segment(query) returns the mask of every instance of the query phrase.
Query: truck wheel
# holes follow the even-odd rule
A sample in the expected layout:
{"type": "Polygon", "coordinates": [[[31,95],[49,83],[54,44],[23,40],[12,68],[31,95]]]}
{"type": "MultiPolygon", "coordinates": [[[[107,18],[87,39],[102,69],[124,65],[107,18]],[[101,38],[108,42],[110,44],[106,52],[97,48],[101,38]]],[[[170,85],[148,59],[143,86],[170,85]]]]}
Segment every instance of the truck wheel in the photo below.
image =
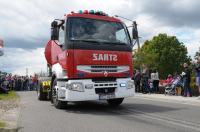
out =
{"type": "Polygon", "coordinates": [[[54,79],[51,93],[52,94],[51,98],[53,103],[55,107],[59,109],[63,109],[67,104],[67,102],[66,101],[62,101],[58,100],[57,89],[56,90],[57,83],[57,79],[54,79]]]}
{"type": "Polygon", "coordinates": [[[47,100],[51,102],[52,104],[51,99],[51,91],[50,89],[47,93],[47,100]]]}
{"type": "Polygon", "coordinates": [[[111,106],[118,106],[123,102],[124,98],[118,98],[114,99],[111,99],[107,100],[108,104],[111,106]]]}

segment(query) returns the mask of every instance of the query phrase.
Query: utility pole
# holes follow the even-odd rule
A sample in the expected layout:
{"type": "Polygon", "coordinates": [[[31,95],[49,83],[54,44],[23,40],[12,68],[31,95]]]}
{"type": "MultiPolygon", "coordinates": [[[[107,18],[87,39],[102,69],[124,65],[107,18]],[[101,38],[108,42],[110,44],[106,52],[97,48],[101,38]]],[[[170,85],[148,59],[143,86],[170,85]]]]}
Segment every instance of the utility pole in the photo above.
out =
{"type": "MultiPolygon", "coordinates": [[[[136,41],[136,42],[138,46],[138,50],[140,50],[140,46],[138,32],[137,25],[136,21],[133,21],[133,28],[135,29],[135,33],[137,37],[136,39],[135,37],[136,41]]],[[[133,31],[134,31],[134,30],[133,29],[133,31]]],[[[133,34],[134,34],[134,33],[133,32],[133,34]]]]}
{"type": "Polygon", "coordinates": [[[26,68],[26,76],[28,76],[28,68],[26,68]]]}

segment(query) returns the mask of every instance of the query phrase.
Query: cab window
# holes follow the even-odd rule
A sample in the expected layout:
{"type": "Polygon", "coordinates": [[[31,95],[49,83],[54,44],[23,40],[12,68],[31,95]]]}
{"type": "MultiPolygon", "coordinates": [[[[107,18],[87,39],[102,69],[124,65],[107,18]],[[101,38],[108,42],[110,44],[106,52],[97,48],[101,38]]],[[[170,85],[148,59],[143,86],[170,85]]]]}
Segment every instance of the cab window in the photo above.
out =
{"type": "Polygon", "coordinates": [[[64,26],[61,26],[59,30],[59,42],[61,45],[65,45],[64,44],[65,37],[64,26]]]}

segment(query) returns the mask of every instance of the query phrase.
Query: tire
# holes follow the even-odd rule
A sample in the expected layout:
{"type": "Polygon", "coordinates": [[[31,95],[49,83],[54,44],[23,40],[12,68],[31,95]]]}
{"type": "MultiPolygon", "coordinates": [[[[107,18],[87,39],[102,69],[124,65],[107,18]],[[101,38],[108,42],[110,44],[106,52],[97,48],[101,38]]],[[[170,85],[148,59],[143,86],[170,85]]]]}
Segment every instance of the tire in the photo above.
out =
{"type": "Polygon", "coordinates": [[[50,89],[47,93],[47,100],[51,102],[52,104],[51,95],[51,91],[50,89]]]}
{"type": "Polygon", "coordinates": [[[108,104],[111,106],[118,106],[123,102],[124,98],[118,98],[114,99],[111,99],[107,100],[108,104]]]}
{"type": "Polygon", "coordinates": [[[51,94],[51,100],[54,106],[58,109],[62,109],[66,107],[67,106],[67,102],[66,101],[62,101],[58,100],[58,96],[57,93],[56,88],[55,88],[57,84],[57,80],[56,77],[53,81],[51,92],[52,96],[51,94]]]}

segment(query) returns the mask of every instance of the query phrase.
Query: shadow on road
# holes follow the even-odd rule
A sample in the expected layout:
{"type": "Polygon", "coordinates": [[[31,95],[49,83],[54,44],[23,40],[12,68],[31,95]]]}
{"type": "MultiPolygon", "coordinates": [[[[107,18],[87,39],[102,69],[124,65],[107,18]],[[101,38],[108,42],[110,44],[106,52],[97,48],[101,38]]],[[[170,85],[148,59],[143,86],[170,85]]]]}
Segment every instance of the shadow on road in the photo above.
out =
{"type": "Polygon", "coordinates": [[[17,127],[19,128],[12,129],[8,129],[0,128],[0,132],[17,132],[24,127],[17,127]]]}
{"type": "Polygon", "coordinates": [[[106,102],[98,102],[92,101],[90,102],[85,102],[71,103],[65,108],[64,109],[65,111],[70,113],[85,114],[105,115],[112,115],[110,116],[117,115],[127,115],[138,114],[142,114],[141,112],[150,113],[159,113],[171,111],[177,111],[184,108],[176,108],[161,106],[150,104],[140,104],[128,103],[124,103],[121,105],[117,107],[113,107],[109,106],[106,102]],[[140,112],[138,112],[139,110],[140,112]]]}

